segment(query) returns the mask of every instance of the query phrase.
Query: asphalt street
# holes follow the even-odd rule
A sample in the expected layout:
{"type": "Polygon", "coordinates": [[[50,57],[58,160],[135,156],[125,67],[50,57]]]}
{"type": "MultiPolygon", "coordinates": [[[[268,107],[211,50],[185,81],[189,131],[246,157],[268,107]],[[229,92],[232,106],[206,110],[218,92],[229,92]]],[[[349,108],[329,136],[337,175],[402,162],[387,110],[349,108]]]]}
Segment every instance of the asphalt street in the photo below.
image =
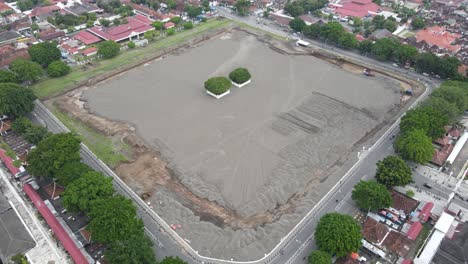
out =
{"type": "MultiPolygon", "coordinates": [[[[309,212],[303,220],[286,236],[280,242],[273,250],[260,260],[243,263],[275,263],[279,264],[290,263],[306,263],[307,256],[315,247],[313,235],[317,220],[323,215],[329,212],[336,211],[353,215],[357,212],[356,206],[350,198],[350,194],[353,187],[359,180],[372,178],[375,173],[377,161],[393,153],[391,134],[398,134],[398,123],[395,123],[370,150],[360,155],[361,158],[333,189],[328,193],[316,207],[309,212]]],[[[107,175],[113,177],[116,190],[123,195],[133,199],[137,206],[139,216],[143,219],[147,232],[154,242],[158,259],[168,255],[180,257],[190,263],[242,263],[228,260],[219,260],[201,256],[190,248],[186,241],[173,232],[161,218],[157,215],[124,183],[86,147],[82,145],[82,155],[83,161],[95,169],[103,172],[107,175]]],[[[418,74],[411,72],[349,52],[330,47],[314,41],[309,42],[316,48],[322,49],[343,57],[347,57],[365,64],[371,64],[375,67],[406,75],[415,79],[422,79],[430,85],[427,90],[420,98],[425,98],[432,88],[432,80],[418,74]]],[[[39,102],[30,117],[36,122],[45,125],[54,133],[69,131],[39,102]]],[[[254,27],[259,27],[254,18],[240,18],[224,12],[219,12],[227,17],[246,23],[254,27]]],[[[260,29],[284,36],[289,35],[276,25],[262,25],[260,29]]]]}

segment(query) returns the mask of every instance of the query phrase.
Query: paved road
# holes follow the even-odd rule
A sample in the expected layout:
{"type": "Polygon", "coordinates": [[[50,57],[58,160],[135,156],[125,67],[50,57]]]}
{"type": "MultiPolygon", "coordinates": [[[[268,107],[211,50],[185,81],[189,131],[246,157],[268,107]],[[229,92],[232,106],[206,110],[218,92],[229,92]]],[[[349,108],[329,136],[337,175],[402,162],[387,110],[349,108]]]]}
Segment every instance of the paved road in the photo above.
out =
{"type": "MultiPolygon", "coordinates": [[[[376,169],[375,165],[377,161],[393,153],[392,143],[390,139],[390,135],[398,133],[398,126],[396,122],[373,147],[368,153],[363,153],[360,160],[325,197],[286,237],[282,239],[278,246],[269,254],[260,260],[247,263],[273,263],[278,264],[291,263],[306,263],[306,256],[315,248],[313,234],[317,221],[323,214],[333,211],[352,214],[356,212],[355,206],[350,198],[352,188],[359,180],[373,177],[376,169]]],[[[143,220],[148,233],[155,243],[155,247],[158,257],[169,255],[179,256],[190,263],[241,263],[214,259],[200,256],[190,248],[186,242],[171,230],[163,220],[158,216],[106,166],[98,159],[83,144],[81,153],[84,161],[96,170],[102,171],[115,179],[115,187],[118,192],[134,200],[137,205],[138,213],[143,220]],[[160,232],[161,228],[167,231],[160,232]]],[[[384,63],[375,61],[369,58],[362,57],[356,54],[334,48],[332,52],[336,55],[350,58],[382,69],[405,74],[414,79],[423,78],[429,85],[427,91],[420,99],[426,98],[432,88],[432,81],[412,72],[408,72],[403,69],[398,69],[384,63]]],[[[32,119],[39,123],[45,124],[52,132],[56,133],[68,131],[58,120],[39,103],[31,115],[32,119]]],[[[282,29],[273,25],[261,25],[261,29],[284,36],[288,36],[282,29]]],[[[227,17],[241,21],[255,27],[259,25],[251,18],[242,18],[222,13],[227,17]]],[[[314,47],[330,51],[330,47],[314,41],[310,41],[314,47]]]]}

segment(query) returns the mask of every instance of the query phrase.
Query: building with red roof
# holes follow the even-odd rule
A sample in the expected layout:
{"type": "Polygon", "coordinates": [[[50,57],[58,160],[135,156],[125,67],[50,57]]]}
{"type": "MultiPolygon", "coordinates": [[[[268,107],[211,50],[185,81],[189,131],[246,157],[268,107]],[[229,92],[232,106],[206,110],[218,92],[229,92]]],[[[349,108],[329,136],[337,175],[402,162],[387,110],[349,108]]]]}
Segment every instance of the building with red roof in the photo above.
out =
{"type": "Polygon", "coordinates": [[[21,172],[20,171],[19,168],[15,167],[13,164],[13,159],[7,155],[5,150],[1,149],[0,150],[0,158],[5,165],[13,176],[14,176],[21,172]]]}
{"type": "Polygon", "coordinates": [[[175,26],[176,25],[172,22],[168,22],[164,24],[164,28],[167,29],[174,28],[175,26]]]}
{"type": "Polygon", "coordinates": [[[82,52],[83,54],[84,55],[88,57],[93,55],[97,54],[98,49],[94,47],[93,47],[86,49],[82,52]]]}
{"type": "Polygon", "coordinates": [[[377,15],[380,11],[381,7],[370,0],[346,0],[339,4],[330,4],[331,7],[336,9],[333,11],[338,14],[342,17],[358,17],[363,18],[367,16],[372,16],[377,15]]]}
{"type": "Polygon", "coordinates": [[[453,53],[457,53],[461,49],[461,45],[453,45],[454,42],[458,40],[462,36],[459,34],[453,33],[446,31],[446,28],[441,26],[432,26],[434,27],[429,27],[421,30],[417,32],[415,37],[417,42],[421,42],[423,41],[432,46],[437,46],[438,48],[447,50],[453,53]]]}
{"type": "Polygon", "coordinates": [[[433,155],[431,162],[439,166],[443,166],[448,157],[452,151],[453,149],[453,145],[451,144],[446,144],[448,145],[444,145],[441,149],[436,149],[433,155]]]}
{"type": "Polygon", "coordinates": [[[423,223],[428,221],[429,217],[431,216],[431,212],[434,207],[434,203],[430,202],[427,202],[423,207],[419,213],[419,218],[423,223]]]}
{"type": "Polygon", "coordinates": [[[135,17],[126,17],[128,23],[108,28],[109,27],[98,26],[86,29],[91,33],[105,40],[110,40],[118,42],[136,37],[137,38],[146,32],[154,29],[152,26],[135,17]]]}
{"type": "Polygon", "coordinates": [[[75,39],[81,42],[86,45],[88,45],[96,43],[101,41],[101,39],[95,35],[85,30],[83,30],[81,31],[72,38],[75,39]]]}
{"type": "Polygon", "coordinates": [[[56,5],[51,5],[49,6],[42,6],[34,8],[30,14],[29,13],[29,17],[33,18],[41,15],[55,12],[61,9],[56,5]]]}
{"type": "Polygon", "coordinates": [[[1,2],[0,3],[0,13],[2,13],[7,12],[12,10],[13,9],[6,4],[7,3],[1,2]]]}
{"type": "Polygon", "coordinates": [[[414,241],[416,240],[419,235],[421,231],[423,226],[422,225],[420,222],[414,222],[409,229],[406,234],[407,234],[408,238],[409,238],[414,241]]]}
{"type": "Polygon", "coordinates": [[[70,255],[73,260],[76,264],[89,264],[89,262],[67,232],[40,197],[38,193],[27,183],[22,186],[25,193],[26,193],[40,213],[52,230],[57,238],[70,255]]]}

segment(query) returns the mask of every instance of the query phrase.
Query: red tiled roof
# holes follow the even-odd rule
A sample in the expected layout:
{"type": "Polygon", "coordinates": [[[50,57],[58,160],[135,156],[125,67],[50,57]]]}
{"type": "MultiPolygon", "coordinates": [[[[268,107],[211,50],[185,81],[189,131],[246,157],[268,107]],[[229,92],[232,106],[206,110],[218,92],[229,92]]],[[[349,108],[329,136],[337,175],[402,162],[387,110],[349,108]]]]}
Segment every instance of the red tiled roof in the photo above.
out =
{"type": "Polygon", "coordinates": [[[93,53],[97,52],[97,48],[94,47],[90,47],[92,48],[89,48],[83,51],[84,56],[85,55],[89,55],[93,53]]]}
{"type": "Polygon", "coordinates": [[[362,18],[373,13],[377,13],[381,7],[371,1],[365,0],[351,0],[353,1],[348,1],[343,3],[341,7],[337,7],[334,11],[342,16],[358,17],[362,18]]]}
{"type": "Polygon", "coordinates": [[[357,40],[360,42],[366,40],[366,38],[360,34],[357,34],[355,35],[357,40]]]}
{"type": "Polygon", "coordinates": [[[371,218],[367,218],[363,226],[362,230],[362,234],[364,238],[370,242],[375,243],[381,243],[389,231],[388,227],[386,225],[379,222],[371,218]]]}
{"type": "Polygon", "coordinates": [[[11,128],[12,122],[9,120],[4,120],[6,121],[1,120],[0,123],[0,133],[2,133],[10,130],[11,128]]]}
{"type": "Polygon", "coordinates": [[[428,44],[437,46],[437,47],[449,50],[453,52],[458,52],[462,46],[458,45],[453,45],[451,44],[462,36],[459,34],[448,32],[445,27],[438,26],[434,26],[418,31],[416,34],[416,38],[417,42],[425,41],[428,44]]]}
{"type": "Polygon", "coordinates": [[[284,25],[289,26],[289,23],[292,19],[288,17],[280,16],[276,14],[270,14],[269,18],[270,18],[280,24],[284,25]]]}
{"type": "Polygon", "coordinates": [[[83,30],[81,31],[73,37],[74,39],[78,40],[84,44],[87,45],[93,44],[98,42],[102,40],[98,37],[85,30],[83,30]]]}
{"type": "Polygon", "coordinates": [[[406,257],[409,251],[413,244],[413,241],[408,238],[404,235],[399,232],[393,231],[391,231],[385,239],[383,243],[382,244],[386,249],[396,253],[401,257],[406,257]]]}
{"type": "Polygon", "coordinates": [[[50,5],[52,6],[43,6],[34,8],[30,14],[29,13],[29,17],[33,17],[38,16],[40,15],[49,13],[60,10],[60,8],[59,7],[55,5],[50,5]]]}
{"type": "Polygon", "coordinates": [[[431,216],[431,212],[434,206],[435,205],[431,202],[427,202],[422,209],[419,214],[419,219],[420,217],[421,221],[426,222],[429,218],[431,216]]]}
{"type": "Polygon", "coordinates": [[[68,252],[76,264],[90,264],[77,246],[63,227],[49,209],[36,191],[27,183],[23,185],[23,189],[28,196],[34,204],[44,218],[56,236],[63,246],[68,252]]]}
{"type": "Polygon", "coordinates": [[[458,129],[454,129],[449,132],[449,135],[454,138],[459,138],[461,135],[461,130],[457,128],[458,129]]]}
{"type": "Polygon", "coordinates": [[[134,15],[136,16],[132,16],[136,19],[148,25],[150,25],[155,21],[151,19],[146,16],[139,14],[134,15]]]}
{"type": "Polygon", "coordinates": [[[139,20],[132,17],[127,18],[128,23],[113,27],[109,28],[105,27],[93,27],[86,30],[106,40],[120,41],[129,38],[133,33],[140,34],[153,29],[153,27],[149,25],[144,23],[139,20]]]}
{"type": "Polygon", "coordinates": [[[433,153],[432,163],[436,164],[437,165],[442,166],[445,162],[453,149],[453,145],[449,144],[445,145],[444,145],[441,150],[435,150],[434,155],[433,153]]]}
{"type": "Polygon", "coordinates": [[[450,138],[446,136],[443,136],[443,137],[436,139],[434,142],[442,146],[443,146],[449,143],[450,142],[450,138]]]}
{"type": "Polygon", "coordinates": [[[171,28],[172,28],[176,25],[172,22],[168,22],[164,24],[164,28],[168,29],[171,28]]]}
{"type": "Polygon", "coordinates": [[[10,157],[6,155],[6,151],[2,149],[0,149],[0,158],[13,176],[14,176],[20,172],[20,170],[16,167],[13,164],[13,159],[10,157]]]}
{"type": "Polygon", "coordinates": [[[392,207],[397,210],[403,210],[406,215],[408,215],[417,207],[418,203],[419,202],[405,195],[394,190],[391,190],[392,203],[392,207]]]}
{"type": "Polygon", "coordinates": [[[416,222],[412,224],[410,228],[406,233],[408,237],[409,238],[414,241],[416,240],[419,235],[420,231],[421,231],[423,226],[422,225],[420,222],[416,222]]]}
{"type": "Polygon", "coordinates": [[[2,13],[7,11],[12,10],[6,3],[2,2],[0,2],[0,12],[2,13]]]}

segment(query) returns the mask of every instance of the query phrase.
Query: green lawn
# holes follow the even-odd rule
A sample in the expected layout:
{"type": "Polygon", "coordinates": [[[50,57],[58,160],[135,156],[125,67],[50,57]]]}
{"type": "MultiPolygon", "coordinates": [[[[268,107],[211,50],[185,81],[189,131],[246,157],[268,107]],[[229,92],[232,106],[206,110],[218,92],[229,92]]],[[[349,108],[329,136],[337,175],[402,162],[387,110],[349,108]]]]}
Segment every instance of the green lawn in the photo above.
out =
{"type": "Polygon", "coordinates": [[[83,143],[89,147],[93,152],[97,156],[105,163],[111,167],[115,167],[119,163],[127,160],[126,155],[131,155],[131,147],[125,143],[119,140],[114,140],[111,138],[101,134],[95,131],[81,122],[73,119],[53,106],[49,108],[54,115],[71,131],[79,136],[83,143]]]}
{"type": "Polygon", "coordinates": [[[66,76],[59,78],[46,78],[32,87],[35,93],[38,98],[43,98],[55,95],[80,82],[90,79],[99,75],[119,68],[124,66],[144,60],[156,52],[160,50],[185,41],[205,31],[221,28],[232,22],[229,20],[217,20],[213,19],[205,23],[202,23],[190,30],[183,31],[179,32],[172,36],[166,37],[160,40],[151,43],[146,47],[127,51],[112,59],[99,61],[96,66],[86,70],[81,69],[81,67],[77,67],[73,68],[71,73],[66,76]]]}

